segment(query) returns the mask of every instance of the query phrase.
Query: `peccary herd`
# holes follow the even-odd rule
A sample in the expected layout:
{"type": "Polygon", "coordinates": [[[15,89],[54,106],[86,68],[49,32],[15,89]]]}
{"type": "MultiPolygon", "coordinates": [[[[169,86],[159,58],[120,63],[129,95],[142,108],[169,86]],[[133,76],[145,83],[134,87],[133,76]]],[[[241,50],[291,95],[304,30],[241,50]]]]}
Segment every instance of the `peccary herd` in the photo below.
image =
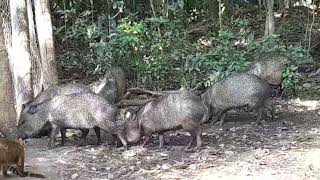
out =
{"type": "Polygon", "coordinates": [[[282,72],[288,64],[289,59],[275,56],[269,63],[267,60],[257,62],[253,64],[246,70],[241,72],[237,72],[223,78],[209,87],[199,96],[189,91],[175,91],[163,93],[141,105],[129,108],[124,113],[125,125],[120,125],[117,120],[119,109],[117,103],[121,101],[124,95],[127,90],[126,79],[123,71],[119,68],[110,69],[102,80],[89,86],[75,83],[60,85],[54,85],[45,90],[32,101],[24,105],[20,116],[20,120],[18,126],[18,136],[22,138],[31,138],[46,135],[50,137],[48,147],[51,149],[53,140],[60,131],[61,135],[61,145],[65,144],[66,134],[66,129],[79,129],[82,133],[80,145],[84,144],[90,128],[94,130],[96,134],[98,144],[101,143],[100,131],[102,130],[112,134],[115,140],[120,140],[124,148],[127,149],[127,143],[132,144],[137,142],[144,137],[144,139],[141,145],[145,146],[152,134],[157,133],[159,136],[160,147],[163,147],[163,136],[164,132],[181,129],[190,133],[190,140],[186,147],[189,148],[195,143],[197,148],[201,148],[201,124],[209,122],[213,124],[219,120],[222,126],[228,110],[247,107],[249,111],[254,110],[257,114],[257,123],[264,117],[266,110],[270,111],[272,119],[274,118],[274,111],[272,102],[270,100],[272,93],[272,85],[280,86],[282,79],[282,72]]]}

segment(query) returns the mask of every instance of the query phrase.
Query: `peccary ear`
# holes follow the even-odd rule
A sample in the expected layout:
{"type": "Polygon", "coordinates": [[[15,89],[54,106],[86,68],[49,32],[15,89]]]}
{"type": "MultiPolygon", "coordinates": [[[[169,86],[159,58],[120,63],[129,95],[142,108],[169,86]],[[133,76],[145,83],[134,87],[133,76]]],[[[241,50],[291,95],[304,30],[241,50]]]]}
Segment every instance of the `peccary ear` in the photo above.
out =
{"type": "Polygon", "coordinates": [[[23,104],[22,105],[22,109],[25,109],[27,105],[27,103],[23,104]]]}
{"type": "Polygon", "coordinates": [[[42,93],[45,89],[43,83],[41,87],[41,91],[42,93]]]}
{"type": "Polygon", "coordinates": [[[137,111],[136,108],[131,108],[127,110],[126,110],[124,114],[125,118],[126,119],[131,120],[135,120],[136,119],[136,115],[137,111]]]}
{"type": "Polygon", "coordinates": [[[27,103],[22,104],[22,110],[26,108],[32,101],[28,101],[27,103]]]}
{"type": "Polygon", "coordinates": [[[37,112],[38,110],[38,105],[33,105],[29,107],[28,113],[33,114],[37,112]]]}

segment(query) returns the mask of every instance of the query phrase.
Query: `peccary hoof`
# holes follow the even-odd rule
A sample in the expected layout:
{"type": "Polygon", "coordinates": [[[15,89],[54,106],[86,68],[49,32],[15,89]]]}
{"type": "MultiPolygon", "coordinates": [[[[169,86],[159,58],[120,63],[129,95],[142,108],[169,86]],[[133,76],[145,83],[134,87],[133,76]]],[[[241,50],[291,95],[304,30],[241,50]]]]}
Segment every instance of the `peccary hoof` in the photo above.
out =
{"type": "Polygon", "coordinates": [[[88,142],[85,140],[81,140],[79,144],[76,146],[80,147],[88,145],[88,142]]]}

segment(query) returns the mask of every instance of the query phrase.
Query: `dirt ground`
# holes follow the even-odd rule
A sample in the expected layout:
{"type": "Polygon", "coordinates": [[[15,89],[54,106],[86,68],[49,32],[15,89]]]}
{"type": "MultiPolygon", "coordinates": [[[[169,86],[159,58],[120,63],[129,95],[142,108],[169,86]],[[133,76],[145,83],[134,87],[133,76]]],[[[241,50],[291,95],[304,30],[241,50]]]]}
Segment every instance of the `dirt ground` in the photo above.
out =
{"type": "MultiPolygon", "coordinates": [[[[83,147],[77,147],[79,136],[74,137],[69,134],[65,147],[58,146],[61,138],[57,138],[55,149],[47,150],[47,138],[27,140],[27,149],[26,170],[44,174],[49,179],[55,180],[70,179],[90,179],[94,180],[103,179],[204,179],[278,179],[300,180],[305,179],[320,179],[320,121],[319,117],[320,101],[306,101],[293,100],[277,102],[276,121],[267,120],[259,125],[254,122],[255,118],[253,114],[247,114],[243,113],[235,115],[230,113],[227,117],[227,122],[221,127],[217,124],[212,127],[208,124],[203,124],[203,145],[200,151],[193,149],[185,150],[189,137],[189,133],[179,132],[170,132],[165,135],[165,145],[163,149],[158,148],[159,143],[156,134],[144,149],[137,146],[132,146],[126,151],[122,148],[115,148],[111,145],[93,145],[96,141],[94,134],[89,137],[91,145],[83,147]]],[[[14,177],[8,179],[23,179],[14,177]]]]}

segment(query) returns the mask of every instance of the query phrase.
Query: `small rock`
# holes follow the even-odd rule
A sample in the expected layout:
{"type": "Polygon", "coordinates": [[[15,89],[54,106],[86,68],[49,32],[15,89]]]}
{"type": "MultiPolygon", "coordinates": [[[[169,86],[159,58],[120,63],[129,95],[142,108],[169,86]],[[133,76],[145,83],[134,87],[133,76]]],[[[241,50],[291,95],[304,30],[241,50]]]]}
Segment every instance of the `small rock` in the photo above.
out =
{"type": "Polygon", "coordinates": [[[127,158],[135,156],[137,153],[135,150],[128,150],[126,151],[125,151],[121,154],[126,158],[127,158]]]}
{"type": "Polygon", "coordinates": [[[72,175],[71,178],[72,179],[74,179],[78,177],[79,175],[76,173],[72,175]]]}
{"type": "Polygon", "coordinates": [[[195,164],[191,164],[189,167],[190,168],[188,169],[195,170],[197,169],[197,165],[195,164]]]}
{"type": "Polygon", "coordinates": [[[236,127],[233,127],[229,129],[230,131],[235,132],[237,130],[236,127]]]}
{"type": "Polygon", "coordinates": [[[233,155],[236,154],[232,151],[225,151],[225,154],[228,155],[233,155]]]}
{"type": "Polygon", "coordinates": [[[94,171],[98,170],[94,167],[90,168],[94,171]]]}
{"type": "Polygon", "coordinates": [[[242,138],[243,141],[247,140],[248,136],[247,135],[243,135],[242,138]]]}
{"type": "Polygon", "coordinates": [[[169,164],[163,164],[162,167],[162,169],[166,170],[171,168],[172,166],[169,164]]]}
{"type": "Polygon", "coordinates": [[[166,157],[169,155],[164,153],[159,153],[159,155],[166,157]]]}
{"type": "Polygon", "coordinates": [[[292,148],[284,146],[280,149],[283,151],[290,150],[292,148]]]}
{"type": "Polygon", "coordinates": [[[309,89],[309,87],[310,89],[312,85],[311,84],[311,83],[304,83],[302,86],[305,88],[309,89]]]}
{"type": "Polygon", "coordinates": [[[222,144],[217,145],[222,148],[224,148],[224,146],[226,145],[222,144]]]}
{"type": "Polygon", "coordinates": [[[111,179],[115,178],[114,177],[114,175],[112,174],[108,174],[108,178],[111,179]]]}

